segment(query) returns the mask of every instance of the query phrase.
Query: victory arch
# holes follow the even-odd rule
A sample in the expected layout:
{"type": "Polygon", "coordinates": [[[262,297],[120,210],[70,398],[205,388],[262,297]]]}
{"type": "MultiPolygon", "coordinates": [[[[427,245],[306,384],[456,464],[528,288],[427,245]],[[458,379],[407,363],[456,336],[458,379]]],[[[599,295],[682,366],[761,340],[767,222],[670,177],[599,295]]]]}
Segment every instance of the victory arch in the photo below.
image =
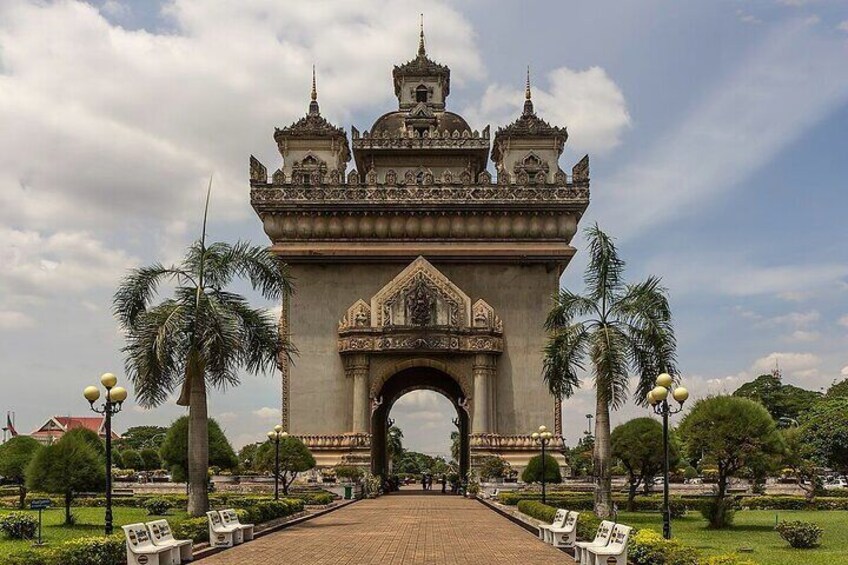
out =
{"type": "Polygon", "coordinates": [[[447,397],[456,409],[455,423],[461,435],[461,472],[465,472],[481,455],[498,454],[520,469],[538,451],[528,434],[543,423],[562,441],[561,409],[542,381],[544,322],[562,273],[575,251],[570,243],[589,201],[588,155],[566,173],[558,165],[568,136],[565,128],[550,125],[535,113],[528,79],[522,114],[491,137],[488,125],[479,132],[445,106],[450,90],[450,69],[428,58],[422,31],[417,56],[391,71],[398,108],[381,115],[369,129],[345,131],[328,122],[320,113],[314,81],[307,115],[273,134],[283,161],[271,174],[254,156],[250,160],[251,202],[277,255],[290,266],[297,290],[282,306],[281,327],[298,351],[292,362],[282,359],[282,426],[307,444],[321,468],[344,463],[369,467],[376,475],[387,472],[386,437],[390,408],[405,392],[430,389],[447,397]],[[490,157],[497,175],[486,171],[490,157]]]}

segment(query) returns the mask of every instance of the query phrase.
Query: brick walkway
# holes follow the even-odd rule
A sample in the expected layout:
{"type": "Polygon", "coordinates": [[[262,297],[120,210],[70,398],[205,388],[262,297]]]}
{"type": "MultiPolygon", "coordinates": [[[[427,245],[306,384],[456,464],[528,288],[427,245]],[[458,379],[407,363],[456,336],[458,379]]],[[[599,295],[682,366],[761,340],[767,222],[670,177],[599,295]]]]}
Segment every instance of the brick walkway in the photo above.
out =
{"type": "Polygon", "coordinates": [[[202,560],[201,565],[307,565],[423,564],[454,565],[565,565],[574,563],[565,553],[545,545],[530,533],[477,502],[455,496],[436,494],[430,495],[395,494],[372,500],[364,500],[339,510],[253,541],[202,560]]]}

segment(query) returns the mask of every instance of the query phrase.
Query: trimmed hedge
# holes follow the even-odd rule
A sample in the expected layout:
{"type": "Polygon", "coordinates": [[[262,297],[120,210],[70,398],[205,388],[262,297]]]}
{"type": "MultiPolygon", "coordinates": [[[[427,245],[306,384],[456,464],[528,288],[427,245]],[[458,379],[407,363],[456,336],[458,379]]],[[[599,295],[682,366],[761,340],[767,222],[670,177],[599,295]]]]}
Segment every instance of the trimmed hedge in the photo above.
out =
{"type": "Polygon", "coordinates": [[[98,537],[83,538],[67,541],[54,547],[25,549],[9,555],[0,556],[0,565],[120,565],[125,563],[125,542],[122,534],[117,534],[108,538],[98,537]]]}
{"type": "MultiPolygon", "coordinates": [[[[523,500],[518,503],[517,507],[520,512],[527,515],[547,523],[551,523],[556,515],[557,508],[542,503],[538,501],[527,500],[523,500]]],[[[581,541],[588,541],[594,539],[601,520],[589,512],[580,512],[577,523],[577,539],[581,541]]]]}

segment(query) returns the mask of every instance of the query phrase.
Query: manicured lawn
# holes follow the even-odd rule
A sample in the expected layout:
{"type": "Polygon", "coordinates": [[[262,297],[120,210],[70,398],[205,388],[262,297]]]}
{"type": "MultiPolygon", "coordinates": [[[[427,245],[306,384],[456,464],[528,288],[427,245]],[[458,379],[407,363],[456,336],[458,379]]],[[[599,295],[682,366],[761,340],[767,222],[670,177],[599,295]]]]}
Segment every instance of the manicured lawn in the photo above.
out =
{"type": "MultiPolygon", "coordinates": [[[[708,555],[730,552],[743,547],[753,548],[753,553],[744,554],[761,565],[829,565],[848,564],[848,511],[774,511],[749,510],[736,512],[733,528],[726,530],[711,530],[706,528],[706,522],[699,514],[691,512],[685,517],[672,521],[672,535],[685,543],[696,547],[708,555]],[[791,549],[774,530],[776,514],[779,520],[799,520],[817,523],[824,531],[820,547],[810,550],[791,549]]],[[[649,528],[662,532],[662,523],[660,515],[645,513],[624,513],[618,513],[620,522],[640,528],[649,528]]]]}
{"type": "MultiPolygon", "coordinates": [[[[67,527],[63,525],[64,515],[64,507],[55,507],[43,512],[43,540],[52,544],[78,537],[103,536],[105,508],[72,508],[72,512],[76,516],[77,520],[74,526],[67,527]]],[[[113,507],[113,519],[115,531],[120,531],[120,526],[132,523],[151,521],[160,518],[155,516],[149,516],[144,508],[118,507],[113,507]]],[[[28,541],[11,541],[0,534],[0,555],[5,555],[13,552],[18,549],[30,547],[32,542],[28,541]]],[[[177,510],[171,510],[166,518],[170,520],[183,519],[187,517],[185,512],[177,510]]],[[[7,514],[13,510],[0,510],[0,515],[7,514]]],[[[37,518],[38,511],[26,511],[37,518]]]]}

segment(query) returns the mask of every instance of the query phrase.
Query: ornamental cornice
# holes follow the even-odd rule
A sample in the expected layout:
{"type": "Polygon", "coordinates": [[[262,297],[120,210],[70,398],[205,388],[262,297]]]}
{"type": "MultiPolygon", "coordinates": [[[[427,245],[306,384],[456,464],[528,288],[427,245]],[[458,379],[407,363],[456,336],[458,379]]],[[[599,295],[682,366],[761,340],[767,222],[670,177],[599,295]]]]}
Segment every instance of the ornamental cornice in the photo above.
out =
{"type": "MultiPolygon", "coordinates": [[[[506,435],[491,433],[480,433],[476,434],[470,434],[470,448],[483,450],[488,449],[494,449],[502,451],[513,451],[538,450],[538,443],[529,435],[506,435]]],[[[562,436],[554,436],[550,449],[557,449],[564,445],[562,436]]]]}
{"type": "Polygon", "coordinates": [[[484,330],[446,327],[442,328],[389,328],[381,328],[353,329],[339,332],[338,349],[341,354],[364,353],[414,353],[437,354],[472,354],[481,353],[500,354],[503,350],[503,337],[490,330],[484,330]]]}

